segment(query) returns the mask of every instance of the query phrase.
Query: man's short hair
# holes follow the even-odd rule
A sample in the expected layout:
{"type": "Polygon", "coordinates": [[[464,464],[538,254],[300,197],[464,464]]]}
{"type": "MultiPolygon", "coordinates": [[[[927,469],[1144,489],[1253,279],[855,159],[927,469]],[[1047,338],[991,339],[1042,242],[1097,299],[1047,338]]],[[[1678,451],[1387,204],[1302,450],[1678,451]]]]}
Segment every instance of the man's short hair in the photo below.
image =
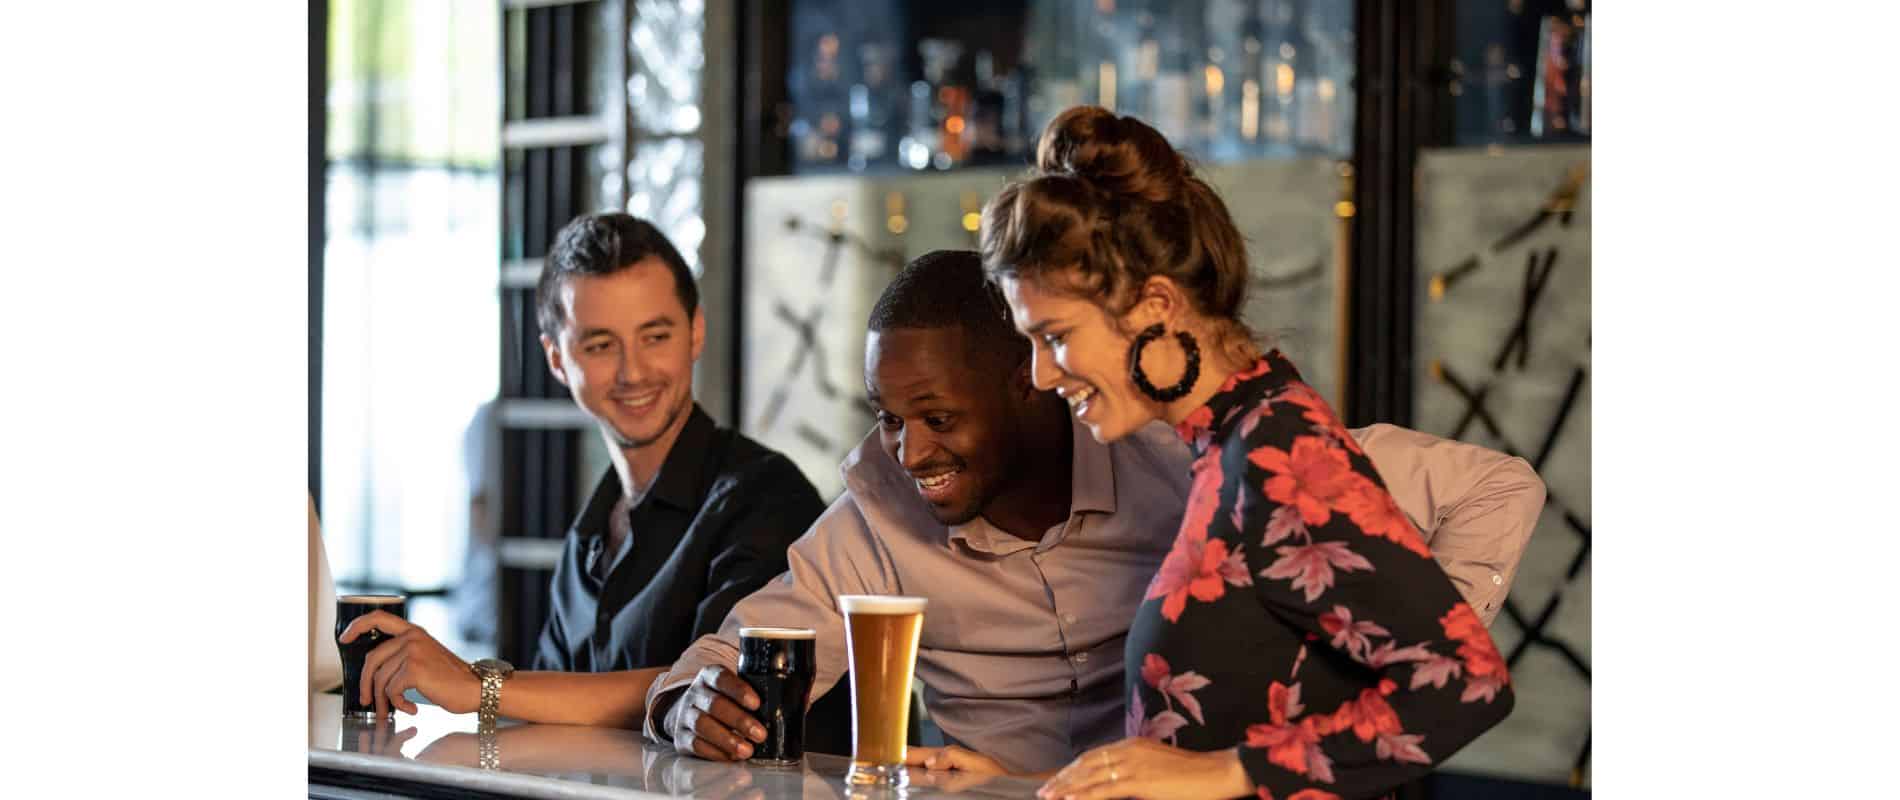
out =
{"type": "Polygon", "coordinates": [[[987,280],[979,253],[968,250],[936,250],[910,261],[882,292],[869,316],[868,331],[880,332],[894,328],[925,329],[961,327],[971,336],[970,343],[994,356],[1005,369],[1013,369],[1029,358],[1030,342],[1014,329],[1007,304],[999,289],[987,280]]]}
{"type": "Polygon", "coordinates": [[[543,265],[537,287],[538,321],[541,333],[557,339],[565,321],[565,310],[561,301],[561,286],[570,275],[604,276],[616,273],[650,257],[658,257],[672,272],[677,294],[690,321],[697,308],[698,292],[694,277],[676,248],[655,226],[645,220],[624,213],[610,212],[578,216],[558,232],[543,265]]]}

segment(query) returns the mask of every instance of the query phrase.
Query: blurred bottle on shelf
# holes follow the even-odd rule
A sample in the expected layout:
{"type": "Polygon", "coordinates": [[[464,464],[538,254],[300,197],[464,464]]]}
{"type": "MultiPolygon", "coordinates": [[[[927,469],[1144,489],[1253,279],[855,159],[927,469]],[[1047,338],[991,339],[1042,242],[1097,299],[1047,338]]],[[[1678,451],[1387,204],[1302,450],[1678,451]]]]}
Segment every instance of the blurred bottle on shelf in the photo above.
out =
{"type": "Polygon", "coordinates": [[[861,67],[858,82],[850,89],[850,131],[848,165],[851,170],[860,171],[886,162],[889,153],[889,128],[895,116],[894,111],[899,98],[893,92],[896,83],[892,49],[883,43],[865,43],[859,49],[861,67]]]}
{"type": "Polygon", "coordinates": [[[843,75],[840,36],[835,32],[826,32],[818,37],[810,55],[810,70],[790,130],[797,160],[803,165],[822,168],[844,163],[846,156],[842,143],[846,116],[849,112],[850,91],[843,75]]]}
{"type": "Polygon", "coordinates": [[[1546,16],[1539,27],[1535,82],[1532,94],[1530,136],[1541,138],[1574,136],[1588,134],[1588,123],[1586,115],[1588,54],[1587,49],[1587,17],[1580,14],[1572,16],[1546,16]]]}

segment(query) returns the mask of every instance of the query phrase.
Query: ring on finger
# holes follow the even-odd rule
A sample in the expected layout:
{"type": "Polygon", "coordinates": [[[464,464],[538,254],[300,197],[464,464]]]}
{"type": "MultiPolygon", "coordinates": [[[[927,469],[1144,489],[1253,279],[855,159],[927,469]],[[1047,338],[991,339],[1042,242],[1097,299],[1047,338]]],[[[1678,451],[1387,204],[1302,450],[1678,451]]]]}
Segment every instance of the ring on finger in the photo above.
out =
{"type": "Polygon", "coordinates": [[[1117,782],[1119,779],[1117,772],[1112,764],[1109,771],[1109,781],[1112,783],[1117,782]]]}

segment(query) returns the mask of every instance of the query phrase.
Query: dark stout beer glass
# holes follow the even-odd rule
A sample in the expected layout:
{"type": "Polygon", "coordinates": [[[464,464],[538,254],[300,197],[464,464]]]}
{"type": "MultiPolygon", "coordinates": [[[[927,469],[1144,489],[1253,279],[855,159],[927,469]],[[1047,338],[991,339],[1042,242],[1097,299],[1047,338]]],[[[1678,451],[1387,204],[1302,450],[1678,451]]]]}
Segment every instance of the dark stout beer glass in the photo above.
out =
{"type": "Polygon", "coordinates": [[[751,762],[772,765],[791,765],[801,762],[808,699],[815,677],[815,631],[811,629],[766,627],[745,627],[740,630],[740,657],[738,674],[753,688],[762,702],[755,713],[766,731],[766,740],[755,747],[751,762]]]}
{"type": "MultiPolygon", "coordinates": [[[[371,704],[362,704],[359,699],[360,682],[366,657],[377,646],[391,638],[389,634],[373,630],[346,644],[339,642],[338,647],[343,669],[343,714],[345,718],[366,721],[375,721],[373,698],[371,704]]],[[[406,597],[398,595],[342,595],[337,598],[336,634],[339,638],[354,620],[373,611],[383,611],[406,620],[406,597]]],[[[393,710],[384,714],[385,719],[393,717],[393,710]]]]}

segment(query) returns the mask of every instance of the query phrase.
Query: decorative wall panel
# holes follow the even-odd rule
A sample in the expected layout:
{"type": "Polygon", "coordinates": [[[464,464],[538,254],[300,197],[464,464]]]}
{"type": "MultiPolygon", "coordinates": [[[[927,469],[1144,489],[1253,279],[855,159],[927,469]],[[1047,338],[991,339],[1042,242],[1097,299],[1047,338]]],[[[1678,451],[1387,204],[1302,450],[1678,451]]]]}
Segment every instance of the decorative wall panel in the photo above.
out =
{"type": "MultiPolygon", "coordinates": [[[[884,178],[845,176],[756,179],[747,186],[746,244],[742,431],[789,455],[828,499],[842,490],[837,464],[872,426],[862,378],[865,321],[879,293],[907,260],[936,248],[976,249],[977,216],[983,204],[1015,171],[965,170],[929,176],[884,178]]],[[[1247,310],[1248,322],[1283,348],[1327,399],[1337,401],[1336,246],[1340,181],[1335,161],[1313,158],[1220,164],[1205,169],[1248,238],[1255,278],[1247,310]]]]}
{"type": "Polygon", "coordinates": [[[1590,739],[1591,270],[1588,145],[1430,151],[1419,158],[1418,269],[1421,277],[1416,418],[1421,430],[1499,449],[1531,460],[1548,487],[1548,502],[1527,550],[1507,605],[1491,632],[1510,662],[1518,703],[1511,717],[1451,760],[1451,768],[1547,782],[1585,783],[1590,739]]]}

